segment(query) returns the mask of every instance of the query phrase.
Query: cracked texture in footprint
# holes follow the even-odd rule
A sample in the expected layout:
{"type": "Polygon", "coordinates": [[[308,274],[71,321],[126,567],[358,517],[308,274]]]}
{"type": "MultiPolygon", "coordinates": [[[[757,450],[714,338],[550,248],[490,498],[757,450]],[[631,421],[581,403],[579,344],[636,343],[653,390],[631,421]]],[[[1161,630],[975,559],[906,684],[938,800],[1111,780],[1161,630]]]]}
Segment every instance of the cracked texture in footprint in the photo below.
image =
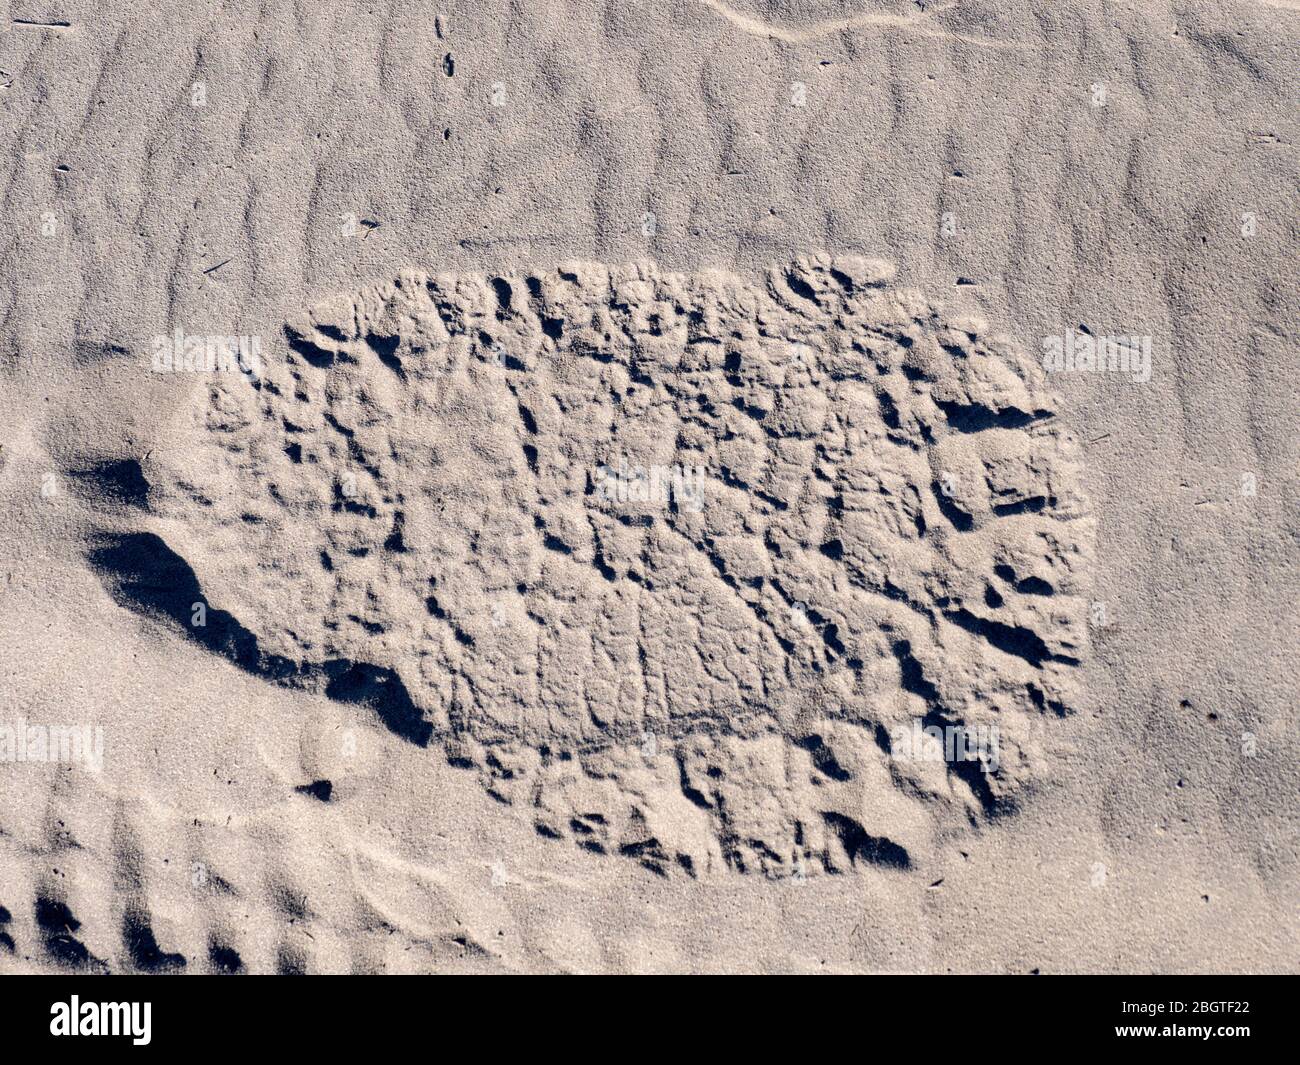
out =
{"type": "Polygon", "coordinates": [[[539,832],[603,853],[625,853],[663,874],[728,868],[777,876],[925,866],[940,827],[975,824],[1013,808],[1041,762],[1040,729],[1071,708],[1082,650],[1092,523],[1078,494],[1073,449],[1038,366],[975,319],[948,320],[876,260],[814,256],[773,268],[759,285],[717,271],[688,275],[585,263],[497,276],[410,273],[325,302],[289,324],[261,379],[217,373],[200,388],[144,471],[156,531],[100,549],[96,562],[120,601],[186,625],[194,595],[209,604],[204,643],[253,672],[374,708],[392,729],[478,772],[494,797],[527,811],[539,832]],[[891,736],[914,723],[997,728],[997,760],[930,762],[891,749],[891,736]],[[167,581],[148,571],[160,557],[173,572],[167,581]]]}

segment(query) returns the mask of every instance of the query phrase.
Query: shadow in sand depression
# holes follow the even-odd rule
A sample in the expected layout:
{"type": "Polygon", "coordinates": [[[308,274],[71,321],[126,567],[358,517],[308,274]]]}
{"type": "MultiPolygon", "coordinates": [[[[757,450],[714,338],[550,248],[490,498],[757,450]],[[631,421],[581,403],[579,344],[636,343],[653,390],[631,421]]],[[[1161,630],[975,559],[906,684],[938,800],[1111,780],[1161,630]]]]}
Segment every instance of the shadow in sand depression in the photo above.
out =
{"type": "Polygon", "coordinates": [[[416,707],[399,676],[390,669],[347,659],[331,659],[321,663],[301,662],[262,650],[256,636],[229,612],[211,607],[191,566],[156,534],[140,532],[105,536],[89,553],[90,565],[116,603],[136,613],[163,622],[213,653],[220,655],[252,675],[281,685],[318,690],[336,701],[369,707],[392,733],[420,746],[428,746],[434,730],[416,707]]]}

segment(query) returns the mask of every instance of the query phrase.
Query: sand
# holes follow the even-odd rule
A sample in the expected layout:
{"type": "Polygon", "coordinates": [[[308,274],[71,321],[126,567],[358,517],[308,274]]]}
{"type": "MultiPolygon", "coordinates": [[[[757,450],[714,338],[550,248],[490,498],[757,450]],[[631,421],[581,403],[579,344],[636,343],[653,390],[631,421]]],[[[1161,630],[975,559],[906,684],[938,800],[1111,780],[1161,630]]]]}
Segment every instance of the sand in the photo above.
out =
{"type": "Polygon", "coordinates": [[[661,4],[190,6],[159,16],[128,4],[14,3],[0,11],[0,121],[9,147],[0,294],[0,972],[1284,972],[1300,960],[1300,770],[1297,759],[1297,430],[1296,5],[684,0],[661,4]]]}

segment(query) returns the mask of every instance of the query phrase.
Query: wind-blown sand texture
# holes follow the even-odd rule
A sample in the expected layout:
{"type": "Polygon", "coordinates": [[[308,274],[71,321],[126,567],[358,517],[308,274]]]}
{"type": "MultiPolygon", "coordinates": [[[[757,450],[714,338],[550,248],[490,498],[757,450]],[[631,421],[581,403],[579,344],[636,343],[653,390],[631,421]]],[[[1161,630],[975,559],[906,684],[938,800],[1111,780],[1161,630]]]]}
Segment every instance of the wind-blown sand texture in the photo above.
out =
{"type": "Polygon", "coordinates": [[[124,4],[9,5],[0,34],[0,119],[9,151],[0,294],[0,667],[0,971],[1288,971],[1300,955],[1300,811],[1296,752],[1297,427],[1294,5],[680,1],[672,4],[227,5],[154,15],[124,4]],[[102,728],[102,767],[5,756],[5,726],[102,728]],[[1147,340],[1148,373],[1043,367],[1051,344],[1105,350],[1108,336],[1147,340]],[[257,338],[257,373],[187,358],[181,336],[257,338]],[[906,744],[919,727],[997,737],[966,760],[926,758],[906,744]]]}

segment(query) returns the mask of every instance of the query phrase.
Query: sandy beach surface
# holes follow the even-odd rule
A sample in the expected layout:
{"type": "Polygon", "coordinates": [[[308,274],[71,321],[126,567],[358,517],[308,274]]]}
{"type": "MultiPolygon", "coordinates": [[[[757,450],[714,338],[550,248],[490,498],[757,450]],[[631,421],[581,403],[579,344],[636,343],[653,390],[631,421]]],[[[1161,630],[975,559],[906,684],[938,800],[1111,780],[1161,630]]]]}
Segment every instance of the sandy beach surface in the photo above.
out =
{"type": "Polygon", "coordinates": [[[1297,78],[1300,5],[1285,0],[1155,3],[946,0],[724,0],[185,4],[10,0],[0,4],[0,279],[0,972],[351,973],[476,972],[1295,972],[1300,966],[1300,545],[1297,78]]]}

